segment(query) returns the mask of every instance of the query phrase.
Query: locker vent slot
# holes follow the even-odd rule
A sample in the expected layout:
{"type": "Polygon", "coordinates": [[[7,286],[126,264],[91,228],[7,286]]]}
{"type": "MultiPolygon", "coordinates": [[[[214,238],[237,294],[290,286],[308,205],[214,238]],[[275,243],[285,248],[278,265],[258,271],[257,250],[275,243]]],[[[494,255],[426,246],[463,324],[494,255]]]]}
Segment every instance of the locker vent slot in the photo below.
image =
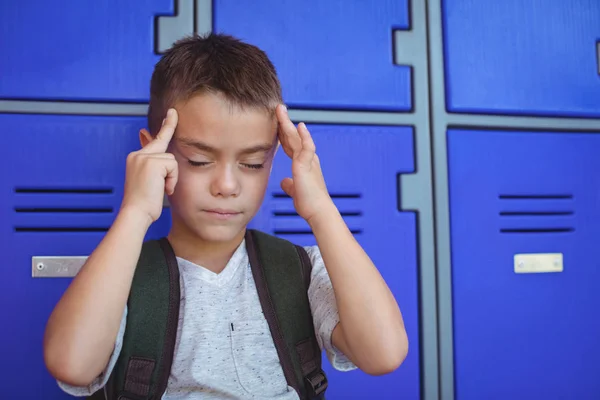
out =
{"type": "Polygon", "coordinates": [[[568,215],[572,215],[575,213],[572,211],[503,211],[499,213],[502,216],[555,216],[568,215]]]}
{"type": "Polygon", "coordinates": [[[107,232],[109,228],[107,227],[15,227],[15,232],[46,232],[44,233],[53,232],[107,232]]]}
{"type": "MultiPolygon", "coordinates": [[[[277,229],[272,232],[276,235],[311,235],[313,234],[312,230],[308,229],[304,230],[281,230],[277,229]]],[[[355,235],[357,234],[361,234],[363,230],[355,229],[351,229],[350,232],[355,235]]]]}
{"type": "Polygon", "coordinates": [[[534,200],[555,199],[572,199],[574,195],[568,194],[531,194],[527,195],[519,194],[503,194],[499,195],[499,199],[512,200],[519,200],[517,199],[526,200],[534,200]]]}
{"type": "Polygon", "coordinates": [[[543,228],[535,229],[537,228],[525,229],[511,229],[503,228],[505,229],[500,229],[500,232],[505,233],[557,233],[570,232],[574,231],[574,228],[543,228]]]}
{"type": "Polygon", "coordinates": [[[109,207],[101,208],[103,207],[95,208],[78,208],[70,207],[72,208],[64,207],[15,207],[15,211],[18,213],[109,213],[113,212],[113,208],[109,207]]]}
{"type": "MultiPolygon", "coordinates": [[[[353,193],[343,193],[331,194],[330,192],[330,197],[333,199],[357,199],[362,197],[361,194],[353,193]]],[[[285,193],[273,193],[273,198],[291,198],[285,193]]]]}
{"type": "Polygon", "coordinates": [[[573,194],[563,193],[561,194],[500,194],[499,197],[502,208],[499,212],[501,219],[502,226],[499,231],[503,233],[540,234],[573,232],[575,229],[573,222],[569,217],[573,216],[575,212],[573,208],[573,194]],[[526,218],[527,225],[523,226],[523,217],[526,218]],[[564,222],[557,223],[563,216],[565,218],[564,222]],[[518,226],[516,221],[520,222],[518,226]]]}
{"type": "MultiPolygon", "coordinates": [[[[351,199],[356,201],[345,201],[343,206],[338,207],[339,212],[343,218],[350,217],[354,218],[354,222],[350,227],[351,233],[355,235],[363,233],[359,219],[358,223],[359,227],[357,227],[356,218],[364,216],[363,215],[360,199],[362,198],[362,194],[358,193],[330,193],[330,197],[335,201],[337,199],[351,199]]],[[[272,199],[288,199],[283,208],[272,212],[273,219],[277,221],[278,217],[289,217],[302,219],[295,210],[293,203],[293,199],[283,192],[272,193],[272,199]]],[[[274,235],[312,235],[313,233],[307,224],[305,229],[284,229],[280,227],[273,230],[274,235]]]]}
{"type": "Polygon", "coordinates": [[[81,223],[77,222],[70,226],[63,226],[54,222],[52,223],[28,226],[20,225],[14,226],[14,232],[104,232],[108,231],[109,226],[89,226],[89,222],[86,223],[86,215],[93,214],[109,214],[113,212],[115,208],[108,206],[95,206],[91,203],[94,198],[90,198],[88,204],[82,205],[82,195],[112,194],[115,188],[109,187],[18,187],[13,190],[17,194],[26,196],[30,199],[38,199],[33,202],[40,204],[23,206],[17,205],[13,208],[16,214],[23,216],[30,214],[37,215],[45,214],[45,218],[56,214],[56,218],[60,218],[68,214],[77,215],[81,217],[81,223]],[[64,205],[60,205],[54,204],[51,206],[44,204],[49,195],[56,195],[63,195],[60,201],[61,204],[64,198],[64,205]],[[70,204],[70,195],[75,195],[77,199],[77,206],[70,204]]]}
{"type": "MultiPolygon", "coordinates": [[[[299,216],[296,211],[274,211],[273,214],[275,216],[299,216]]],[[[363,212],[357,211],[341,211],[340,209],[340,214],[343,216],[361,216],[363,212]]]]}
{"type": "Polygon", "coordinates": [[[113,194],[113,188],[65,188],[47,188],[41,187],[37,188],[31,187],[26,187],[22,188],[15,188],[15,193],[38,194],[113,194]]]}

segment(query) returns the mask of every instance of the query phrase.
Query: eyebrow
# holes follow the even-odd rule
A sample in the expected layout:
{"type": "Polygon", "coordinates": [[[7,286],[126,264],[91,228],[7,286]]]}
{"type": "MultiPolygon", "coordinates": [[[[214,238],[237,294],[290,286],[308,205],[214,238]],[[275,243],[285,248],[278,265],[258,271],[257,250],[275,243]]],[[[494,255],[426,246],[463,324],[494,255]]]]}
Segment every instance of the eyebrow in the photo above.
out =
{"type": "MultiPolygon", "coordinates": [[[[199,150],[215,154],[219,152],[217,149],[203,142],[187,138],[176,138],[177,141],[186,146],[193,147],[199,150]]],[[[240,153],[245,155],[263,152],[268,152],[272,150],[275,144],[269,143],[260,144],[246,148],[240,151],[240,153]]]]}

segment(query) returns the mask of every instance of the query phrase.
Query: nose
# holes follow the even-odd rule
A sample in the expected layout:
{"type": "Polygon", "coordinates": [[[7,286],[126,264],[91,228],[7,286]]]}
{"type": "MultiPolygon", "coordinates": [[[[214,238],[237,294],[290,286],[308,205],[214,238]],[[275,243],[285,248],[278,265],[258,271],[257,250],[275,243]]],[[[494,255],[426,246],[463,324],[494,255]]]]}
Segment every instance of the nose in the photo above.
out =
{"type": "Polygon", "coordinates": [[[236,197],[239,195],[240,187],[240,183],[235,171],[235,167],[221,163],[216,169],[211,184],[211,192],[214,197],[236,197]]]}

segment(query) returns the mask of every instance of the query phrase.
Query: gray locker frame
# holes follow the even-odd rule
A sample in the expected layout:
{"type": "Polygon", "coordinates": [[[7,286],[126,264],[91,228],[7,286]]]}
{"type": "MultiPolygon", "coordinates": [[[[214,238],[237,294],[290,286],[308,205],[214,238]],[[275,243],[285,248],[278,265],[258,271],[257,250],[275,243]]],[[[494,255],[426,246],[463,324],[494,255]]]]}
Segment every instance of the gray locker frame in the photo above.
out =
{"type": "MultiPolygon", "coordinates": [[[[290,116],[296,122],[412,126],[415,133],[415,173],[398,176],[398,183],[400,190],[399,210],[407,212],[415,212],[417,216],[420,308],[419,313],[421,339],[420,348],[411,351],[420,351],[421,375],[421,399],[426,400],[454,400],[454,373],[452,305],[451,251],[449,212],[447,150],[446,140],[447,130],[454,127],[469,128],[569,131],[600,131],[600,118],[567,118],[506,116],[447,112],[445,101],[445,81],[442,18],[442,0],[409,0],[410,16],[410,30],[393,30],[394,64],[411,66],[412,74],[413,110],[406,113],[315,110],[290,110],[290,116]]],[[[81,102],[23,101],[0,99],[0,113],[87,115],[117,115],[146,116],[147,104],[125,104],[81,102]]],[[[179,15],[158,18],[158,45],[161,50],[178,38],[190,32],[191,26],[196,33],[212,32],[212,0],[175,0],[179,15]]],[[[598,53],[600,69],[600,42],[598,42],[598,53]]]]}

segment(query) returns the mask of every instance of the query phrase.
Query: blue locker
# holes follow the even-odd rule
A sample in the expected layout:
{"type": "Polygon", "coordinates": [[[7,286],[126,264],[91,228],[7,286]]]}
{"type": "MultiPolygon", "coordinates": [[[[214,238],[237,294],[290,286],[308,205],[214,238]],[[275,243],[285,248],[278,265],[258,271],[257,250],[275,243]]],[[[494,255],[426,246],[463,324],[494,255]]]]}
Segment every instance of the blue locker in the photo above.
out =
{"type": "Polygon", "coordinates": [[[455,389],[457,399],[588,399],[600,396],[597,361],[600,357],[600,320],[597,315],[600,298],[598,287],[600,277],[598,240],[600,236],[599,169],[600,135],[591,133],[494,131],[457,130],[448,131],[449,177],[451,230],[455,389]],[[563,253],[564,272],[521,274],[515,272],[514,255],[530,253],[563,253]]]}
{"type": "Polygon", "coordinates": [[[575,117],[600,117],[600,82],[597,43],[600,38],[600,2],[593,0],[566,1],[562,0],[525,1],[517,0],[443,0],[443,27],[447,109],[451,112],[527,115],[557,115],[575,117]]]}
{"type": "Polygon", "coordinates": [[[319,1],[267,0],[256,1],[242,4],[238,2],[214,0],[214,31],[232,34],[261,47],[271,58],[282,80],[284,100],[293,108],[359,109],[411,111],[412,105],[411,71],[409,66],[394,65],[392,31],[398,29],[410,29],[408,0],[389,0],[377,2],[349,2],[342,0],[319,1]]]}
{"type": "MultiPolygon", "coordinates": [[[[341,373],[333,370],[325,357],[323,364],[330,380],[329,399],[359,398],[364,399],[420,399],[419,314],[417,265],[416,216],[414,212],[399,212],[397,174],[414,172],[413,129],[409,127],[322,125],[307,125],[314,139],[330,194],[356,238],[370,256],[390,287],[402,309],[410,344],[410,351],[404,364],[394,373],[381,377],[372,377],[359,371],[341,373]]],[[[280,181],[291,175],[291,161],[281,149],[276,157],[270,182],[263,206],[253,221],[252,226],[277,235],[301,245],[312,245],[316,243],[307,223],[295,213],[292,200],[284,195],[280,187],[280,181]]]]}
{"type": "MultiPolygon", "coordinates": [[[[0,168],[5,172],[0,184],[0,248],[4,257],[0,285],[0,302],[3,306],[0,320],[5,327],[0,334],[0,353],[2,357],[2,399],[43,399],[54,400],[70,398],[60,390],[46,369],[43,360],[42,340],[46,322],[52,310],[71,280],[62,278],[32,278],[32,256],[87,256],[92,252],[112,223],[121,203],[125,173],[125,158],[129,152],[139,148],[138,130],[145,125],[145,118],[127,117],[54,116],[0,114],[0,121],[8,147],[0,159],[0,168]]],[[[148,238],[161,236],[167,233],[170,222],[169,212],[164,212],[148,233],[148,238]]]]}
{"type": "Polygon", "coordinates": [[[154,65],[158,60],[155,50],[155,18],[160,15],[173,15],[175,2],[171,0],[143,0],[134,2],[111,0],[96,2],[73,0],[61,0],[49,2],[41,0],[27,0],[18,2],[6,1],[0,2],[0,52],[3,56],[0,60],[0,99],[28,99],[123,102],[143,102],[149,99],[149,82],[154,65]]]}
{"type": "MultiPolygon", "coordinates": [[[[138,117],[109,117],[0,114],[0,123],[11,136],[7,156],[0,161],[3,170],[14,172],[1,181],[0,238],[6,258],[4,276],[0,288],[0,302],[19,306],[14,308],[4,308],[2,322],[14,328],[3,332],[0,350],[6,365],[12,365],[6,372],[5,394],[9,397],[35,398],[41,392],[46,399],[67,399],[46,371],[42,356],[42,337],[46,321],[70,280],[61,278],[33,279],[31,275],[31,256],[85,256],[92,252],[116,216],[123,193],[125,158],[128,153],[138,148],[138,130],[146,121],[138,117]]],[[[412,129],[407,127],[364,127],[311,125],[331,193],[357,238],[373,258],[401,304],[412,349],[419,349],[416,243],[416,222],[414,213],[398,211],[396,174],[414,172],[412,129]]],[[[408,399],[419,399],[419,350],[411,350],[406,361],[396,373],[383,377],[370,377],[358,371],[346,374],[332,371],[326,361],[325,366],[331,381],[330,398],[345,398],[350,395],[394,397],[400,393],[408,399]]],[[[291,162],[281,151],[277,157],[265,204],[253,222],[253,226],[305,245],[314,244],[314,237],[305,231],[309,227],[294,214],[291,200],[281,196],[279,182],[290,173],[291,162]]],[[[152,227],[147,238],[163,236],[171,222],[167,211],[152,227]]]]}

